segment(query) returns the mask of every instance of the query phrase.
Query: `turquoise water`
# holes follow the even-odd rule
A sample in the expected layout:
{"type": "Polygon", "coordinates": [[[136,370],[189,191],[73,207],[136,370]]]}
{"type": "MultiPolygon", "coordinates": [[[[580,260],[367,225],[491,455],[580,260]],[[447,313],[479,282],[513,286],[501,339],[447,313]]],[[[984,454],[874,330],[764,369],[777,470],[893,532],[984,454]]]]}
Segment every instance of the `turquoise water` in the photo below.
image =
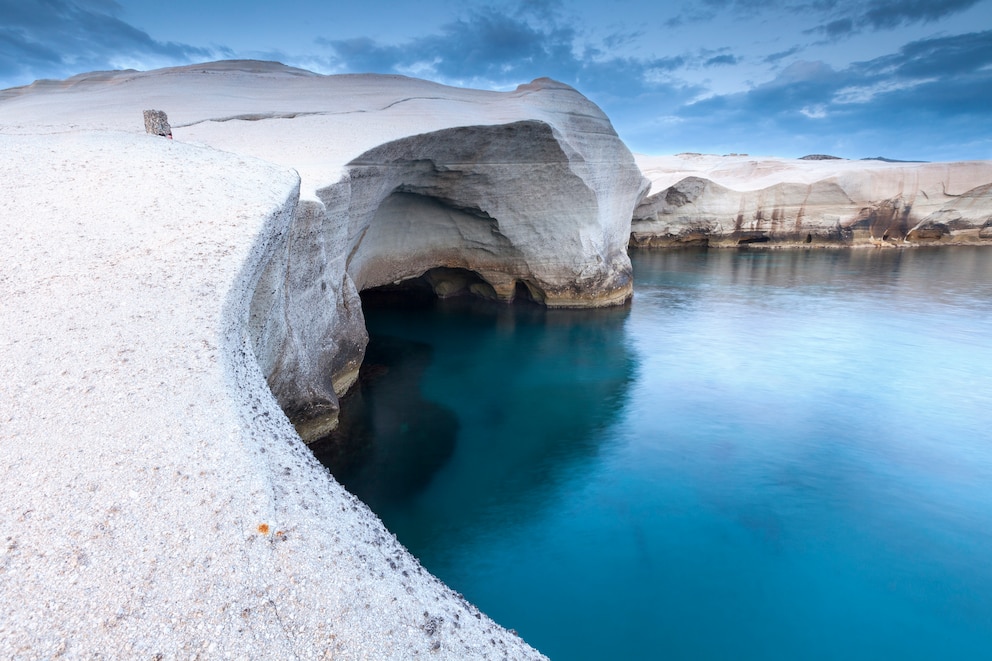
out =
{"type": "Polygon", "coordinates": [[[315,447],[347,487],[365,500],[429,570],[554,659],[992,659],[992,252],[966,249],[812,252],[635,252],[635,298],[627,308],[601,311],[552,311],[451,301],[420,308],[368,310],[372,344],[361,386],[344,413],[348,445],[315,447]]]}

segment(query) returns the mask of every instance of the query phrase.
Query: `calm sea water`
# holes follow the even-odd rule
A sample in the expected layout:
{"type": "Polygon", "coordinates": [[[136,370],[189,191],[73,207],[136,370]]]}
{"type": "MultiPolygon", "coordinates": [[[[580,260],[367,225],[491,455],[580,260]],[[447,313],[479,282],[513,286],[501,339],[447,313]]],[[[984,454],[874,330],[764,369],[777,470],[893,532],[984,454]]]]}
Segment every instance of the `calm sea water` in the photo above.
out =
{"type": "Polygon", "coordinates": [[[964,248],[942,250],[802,252],[651,252],[634,254],[635,298],[627,308],[601,311],[554,311],[453,301],[422,308],[369,310],[368,322],[373,338],[361,387],[346,409],[347,448],[326,443],[316,448],[348,488],[365,500],[429,570],[554,659],[992,659],[992,252],[964,248]]]}

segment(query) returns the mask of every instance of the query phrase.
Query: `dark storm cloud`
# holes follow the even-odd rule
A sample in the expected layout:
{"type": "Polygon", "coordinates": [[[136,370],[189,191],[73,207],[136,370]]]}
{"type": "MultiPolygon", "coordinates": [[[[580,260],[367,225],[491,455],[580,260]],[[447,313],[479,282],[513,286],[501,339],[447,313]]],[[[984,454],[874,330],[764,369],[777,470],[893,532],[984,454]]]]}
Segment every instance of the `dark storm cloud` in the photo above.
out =
{"type": "Polygon", "coordinates": [[[896,53],[864,62],[855,63],[842,70],[836,70],[821,62],[797,62],[782,70],[774,80],[742,93],[714,98],[685,108],[687,114],[694,115],[715,110],[746,116],[758,113],[783,117],[800,115],[803,108],[822,107],[824,114],[856,112],[859,105],[868,112],[891,106],[888,99],[897,99],[904,113],[920,109],[930,109],[949,114],[979,112],[992,120],[992,30],[982,32],[920,40],[905,45],[896,53]]]}
{"type": "Polygon", "coordinates": [[[8,27],[2,27],[0,31],[0,75],[9,75],[17,72],[24,68],[43,68],[53,66],[61,62],[61,57],[57,52],[46,46],[28,40],[22,32],[8,27]]]}
{"type": "Polygon", "coordinates": [[[0,15],[4,18],[0,30],[0,74],[6,78],[25,77],[33,78],[63,76],[83,70],[111,68],[116,57],[152,57],[178,63],[207,57],[211,54],[209,50],[171,42],[160,42],[118,18],[119,5],[111,0],[0,0],[0,15]]]}
{"type": "MultiPolygon", "coordinates": [[[[769,144],[769,150],[795,155],[828,150],[827,136],[861,136],[867,150],[874,135],[882,148],[901,134],[927,134],[992,124],[992,33],[985,32],[915,41],[886,56],[836,69],[820,62],[795,62],[780,70],[774,79],[736,94],[707,95],[707,90],[681,79],[699,68],[739,66],[745,53],[704,49],[664,58],[621,57],[614,54],[609,37],[593,44],[583,41],[583,35],[552,3],[547,11],[480,9],[446,24],[435,33],[393,46],[366,39],[325,41],[337,65],[352,71],[411,72],[448,83],[504,87],[548,75],[574,86],[601,105],[624,135],[641,149],[664,151],[674,147],[673,136],[686,141],[682,147],[691,151],[722,140],[732,152],[740,141],[769,144]],[[645,120],[644,107],[654,109],[653,119],[645,120]]],[[[815,0],[815,9],[820,17],[830,14],[845,22],[842,13],[860,7],[859,21],[882,4],[859,5],[848,0],[815,0]]],[[[701,9],[714,11],[746,9],[753,11],[762,3],[734,0],[709,0],[701,9]]],[[[802,44],[764,57],[765,64],[784,64],[806,48],[802,44]]],[[[901,20],[924,20],[931,15],[902,1],[901,20]]],[[[851,17],[850,24],[838,23],[834,31],[841,36],[857,22],[851,17]]],[[[886,154],[895,157],[916,155],[888,150],[886,154]]],[[[795,1],[779,3],[783,7],[800,7],[795,1]]]]}
{"type": "Polygon", "coordinates": [[[317,39],[316,44],[330,47],[341,61],[345,63],[349,70],[355,72],[381,72],[390,71],[404,62],[404,49],[397,47],[383,46],[368,37],[360,37],[351,39],[337,40],[317,39]]]}
{"type": "Polygon", "coordinates": [[[840,18],[832,21],[811,31],[814,32],[820,32],[828,37],[832,39],[845,37],[859,31],[852,18],[840,18]]]}
{"type": "Polygon", "coordinates": [[[441,27],[436,33],[396,45],[381,44],[369,39],[325,40],[321,42],[332,51],[328,67],[356,72],[407,73],[451,84],[485,87],[510,87],[545,75],[574,86],[600,106],[617,126],[630,126],[643,121],[645,108],[658,109],[676,107],[703,93],[703,87],[685,82],[680,76],[686,68],[701,63],[700,56],[692,54],[641,58],[615,55],[610,36],[593,44],[585,40],[570,18],[554,11],[556,4],[542,5],[540,13],[525,5],[500,12],[490,8],[473,11],[441,27]]]}
{"type": "Polygon", "coordinates": [[[575,36],[573,28],[552,23],[536,28],[520,18],[504,15],[494,9],[474,13],[469,19],[457,21],[444,27],[441,34],[419,40],[413,45],[416,49],[431,53],[441,60],[438,69],[443,75],[464,78],[480,75],[494,79],[500,76],[501,72],[531,68],[549,69],[557,63],[560,68],[573,68],[577,61],[571,51],[575,36]]]}
{"type": "Polygon", "coordinates": [[[987,31],[953,36],[939,37],[912,42],[902,47],[898,53],[856,66],[869,72],[877,72],[881,75],[893,75],[906,78],[934,76],[945,78],[978,71],[992,64],[992,29],[987,31]]]}

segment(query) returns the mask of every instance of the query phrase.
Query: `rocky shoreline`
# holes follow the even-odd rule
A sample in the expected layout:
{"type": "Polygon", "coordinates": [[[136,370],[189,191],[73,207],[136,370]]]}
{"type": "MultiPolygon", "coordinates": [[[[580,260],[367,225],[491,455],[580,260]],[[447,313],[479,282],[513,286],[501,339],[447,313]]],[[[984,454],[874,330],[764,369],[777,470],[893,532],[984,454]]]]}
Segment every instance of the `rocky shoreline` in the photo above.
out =
{"type": "Polygon", "coordinates": [[[364,505],[341,487],[303,444],[335,424],[339,397],[355,379],[367,341],[358,291],[418,281],[442,297],[468,293],[507,302],[523,297],[551,307],[594,307],[621,304],[632,294],[628,245],[828,245],[833,231],[890,243],[898,238],[942,244],[973,234],[989,193],[974,192],[990,163],[920,175],[912,207],[923,223],[892,202],[893,169],[856,194],[857,172],[807,181],[769,180],[759,188],[733,191],[739,181],[761,181],[753,166],[654,165],[636,162],[601,111],[575,90],[545,78],[504,93],[457,89],[397,76],[324,76],[265,62],[225,62],[149,72],[102,72],[0,92],[0,224],[7,240],[0,245],[0,362],[4,367],[0,445],[0,512],[8,525],[0,555],[3,610],[0,616],[0,656],[7,658],[237,656],[260,654],[282,658],[543,658],[513,633],[502,628],[424,570],[364,505]],[[171,138],[142,133],[142,112],[166,108],[171,138]],[[837,208],[877,199],[875,214],[848,224],[837,208]]]}
{"type": "Polygon", "coordinates": [[[0,565],[4,594],[0,628],[0,656],[7,658],[237,656],[256,653],[275,658],[543,658],[516,635],[500,627],[423,569],[368,509],[335,481],[302,442],[336,421],[338,397],[353,380],[367,343],[358,291],[429,275],[439,296],[470,291],[507,302],[522,295],[550,306],[615,306],[631,296],[630,263],[626,253],[630,215],[647,184],[603,113],[574,89],[542,79],[507,93],[464,90],[396,76],[323,76],[264,62],[224,62],[157,71],[99,73],[0,92],[0,179],[3,183],[0,363],[4,364],[0,512],[8,525],[0,565]],[[142,133],[143,110],[167,108],[169,129],[142,133]]]}
{"type": "Polygon", "coordinates": [[[665,157],[637,156],[638,164],[653,183],[649,194],[633,212],[631,247],[672,248],[693,246],[766,248],[875,247],[905,247],[917,245],[992,245],[992,161],[949,163],[896,163],[874,160],[752,158],[744,155],[718,156],[683,154],[665,157]]]}

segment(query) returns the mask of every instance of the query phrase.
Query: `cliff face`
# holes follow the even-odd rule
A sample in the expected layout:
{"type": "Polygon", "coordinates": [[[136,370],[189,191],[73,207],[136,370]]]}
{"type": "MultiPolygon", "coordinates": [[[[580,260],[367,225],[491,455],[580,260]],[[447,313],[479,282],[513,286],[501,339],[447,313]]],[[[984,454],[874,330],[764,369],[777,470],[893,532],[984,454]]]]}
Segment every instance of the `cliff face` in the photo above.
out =
{"type": "Polygon", "coordinates": [[[77,130],[141,130],[142,107],[166,109],[176,141],[196,143],[290,167],[301,175],[301,193],[296,219],[274,250],[252,308],[251,323],[257,356],[273,392],[306,439],[319,435],[336,421],[337,398],[355,379],[366,341],[358,291],[424,276],[441,296],[469,293],[508,301],[520,295],[552,307],[591,307],[623,303],[631,294],[630,264],[626,254],[632,211],[648,185],[604,114],[574,89],[544,78],[505,93],[460,89],[397,76],[323,76],[262,62],[225,62],[144,73],[120,72],[86,75],[60,83],[49,82],[5,92],[0,117],[10,132],[61,131],[69,123],[77,130]]]}
{"type": "Polygon", "coordinates": [[[621,303],[632,293],[627,252],[632,211],[648,185],[601,111],[570,87],[541,79],[507,94],[464,90],[393,76],[321,76],[269,63],[226,62],[152,72],[109,72],[0,92],[2,226],[10,240],[0,247],[5,416],[0,448],[0,504],[12,543],[0,560],[7,594],[45,595],[6,604],[0,646],[6,652],[187,656],[259,649],[277,655],[404,658],[431,652],[442,658],[531,658],[540,656],[424,572],[369,511],[338,486],[301,443],[334,423],[338,397],[355,377],[367,343],[358,290],[422,278],[442,296],[466,293],[504,300],[525,296],[549,306],[600,306],[621,303]],[[165,109],[175,140],[143,134],[143,109],[165,109]]]}
{"type": "Polygon", "coordinates": [[[893,163],[874,161],[754,159],[743,156],[722,157],[687,154],[668,157],[638,157],[638,162],[652,183],[651,192],[634,211],[631,246],[742,245],[788,246],[830,246],[981,243],[992,240],[992,162],[930,163],[893,163]]]}
{"type": "Polygon", "coordinates": [[[505,124],[453,128],[394,141],[370,150],[348,164],[353,204],[351,214],[354,254],[348,270],[360,290],[418,276],[436,267],[471,270],[481,278],[480,295],[508,301],[524,290],[528,297],[551,307],[595,307],[620,303],[631,295],[630,266],[625,252],[623,208],[632,207],[641,184],[640,174],[623,162],[617,176],[601,177],[599,170],[609,168],[610,158],[623,155],[619,150],[585,155],[575,148],[589,148],[545,121],[528,120],[505,124]]]}

